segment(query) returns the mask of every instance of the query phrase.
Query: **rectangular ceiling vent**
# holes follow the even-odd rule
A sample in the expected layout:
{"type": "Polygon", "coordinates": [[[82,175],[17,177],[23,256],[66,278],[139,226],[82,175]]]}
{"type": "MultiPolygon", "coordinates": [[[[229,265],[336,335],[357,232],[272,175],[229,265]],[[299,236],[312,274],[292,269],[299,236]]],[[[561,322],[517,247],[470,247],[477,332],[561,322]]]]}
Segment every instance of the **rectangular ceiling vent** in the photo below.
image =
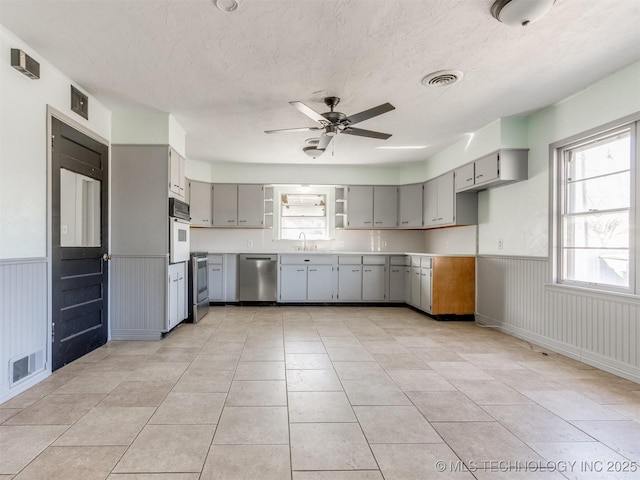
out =
{"type": "Polygon", "coordinates": [[[88,96],[84,94],[79,90],[72,85],[71,88],[71,110],[84,118],[88,120],[88,96]]]}
{"type": "Polygon", "coordinates": [[[41,350],[20,358],[14,359],[10,361],[10,387],[20,382],[30,376],[43,370],[44,368],[44,352],[41,350]]]}

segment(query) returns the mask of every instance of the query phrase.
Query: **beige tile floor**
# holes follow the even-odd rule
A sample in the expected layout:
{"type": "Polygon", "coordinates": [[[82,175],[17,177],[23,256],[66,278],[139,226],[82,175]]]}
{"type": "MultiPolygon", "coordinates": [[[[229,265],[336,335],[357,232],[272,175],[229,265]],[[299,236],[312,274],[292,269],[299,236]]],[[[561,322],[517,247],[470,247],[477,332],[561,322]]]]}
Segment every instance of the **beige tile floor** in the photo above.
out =
{"type": "Polygon", "coordinates": [[[131,480],[287,479],[291,480],[530,479],[640,479],[640,385],[541,349],[473,322],[439,322],[406,308],[330,307],[215,307],[200,323],[182,325],[158,342],[112,342],[54,373],[50,378],[0,406],[0,479],[131,480]]]}

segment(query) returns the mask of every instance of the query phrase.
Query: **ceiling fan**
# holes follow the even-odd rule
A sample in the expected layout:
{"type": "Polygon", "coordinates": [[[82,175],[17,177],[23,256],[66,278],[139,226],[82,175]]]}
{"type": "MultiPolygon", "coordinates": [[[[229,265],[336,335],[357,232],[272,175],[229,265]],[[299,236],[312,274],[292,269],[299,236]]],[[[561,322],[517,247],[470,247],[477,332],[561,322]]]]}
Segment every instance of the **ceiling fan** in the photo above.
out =
{"type": "Polygon", "coordinates": [[[333,111],[340,101],[339,97],[331,96],[324,98],[324,103],[330,108],[330,112],[319,113],[299,101],[288,102],[295,108],[320,124],[321,126],[274,130],[268,130],[264,133],[298,132],[307,131],[323,131],[316,149],[320,151],[324,151],[330,143],[334,136],[339,133],[385,140],[391,137],[391,134],[356,128],[351,127],[353,125],[395,109],[389,102],[347,117],[343,112],[333,111]]]}

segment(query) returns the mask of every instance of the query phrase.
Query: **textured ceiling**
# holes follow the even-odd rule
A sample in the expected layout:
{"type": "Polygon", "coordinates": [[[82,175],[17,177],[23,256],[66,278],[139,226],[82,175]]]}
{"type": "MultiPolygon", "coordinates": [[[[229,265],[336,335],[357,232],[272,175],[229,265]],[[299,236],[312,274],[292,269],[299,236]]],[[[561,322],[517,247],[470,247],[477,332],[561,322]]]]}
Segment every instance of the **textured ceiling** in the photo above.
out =
{"type": "Polygon", "coordinates": [[[0,0],[0,22],[86,90],[114,111],[154,110],[172,113],[187,132],[187,157],[195,160],[266,163],[389,164],[422,160],[450,143],[500,117],[525,114],[564,98],[640,58],[640,0],[557,0],[548,15],[532,26],[514,28],[501,24],[489,15],[492,0],[240,0],[237,12],[223,13],[209,0],[0,0]],[[296,99],[323,113],[326,109],[321,100],[330,94],[343,98],[337,110],[350,115],[388,101],[397,109],[362,123],[358,127],[394,134],[387,141],[344,135],[337,136],[331,150],[314,161],[300,151],[311,132],[265,135],[263,130],[314,126],[314,122],[290,106],[288,102],[296,99]],[[464,80],[448,87],[424,87],[420,81],[425,74],[442,69],[463,70],[464,80]],[[377,146],[428,145],[424,150],[386,150],[377,146]]]}

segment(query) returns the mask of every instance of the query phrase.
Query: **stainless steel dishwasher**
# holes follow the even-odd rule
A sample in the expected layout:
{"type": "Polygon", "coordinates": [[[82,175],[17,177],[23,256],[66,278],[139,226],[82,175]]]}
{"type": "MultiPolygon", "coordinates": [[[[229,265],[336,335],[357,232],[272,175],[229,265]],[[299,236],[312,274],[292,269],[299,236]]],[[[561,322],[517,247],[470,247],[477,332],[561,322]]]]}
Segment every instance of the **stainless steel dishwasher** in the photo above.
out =
{"type": "Polygon", "coordinates": [[[277,254],[240,254],[239,259],[239,301],[260,302],[276,302],[277,296],[277,254]]]}

